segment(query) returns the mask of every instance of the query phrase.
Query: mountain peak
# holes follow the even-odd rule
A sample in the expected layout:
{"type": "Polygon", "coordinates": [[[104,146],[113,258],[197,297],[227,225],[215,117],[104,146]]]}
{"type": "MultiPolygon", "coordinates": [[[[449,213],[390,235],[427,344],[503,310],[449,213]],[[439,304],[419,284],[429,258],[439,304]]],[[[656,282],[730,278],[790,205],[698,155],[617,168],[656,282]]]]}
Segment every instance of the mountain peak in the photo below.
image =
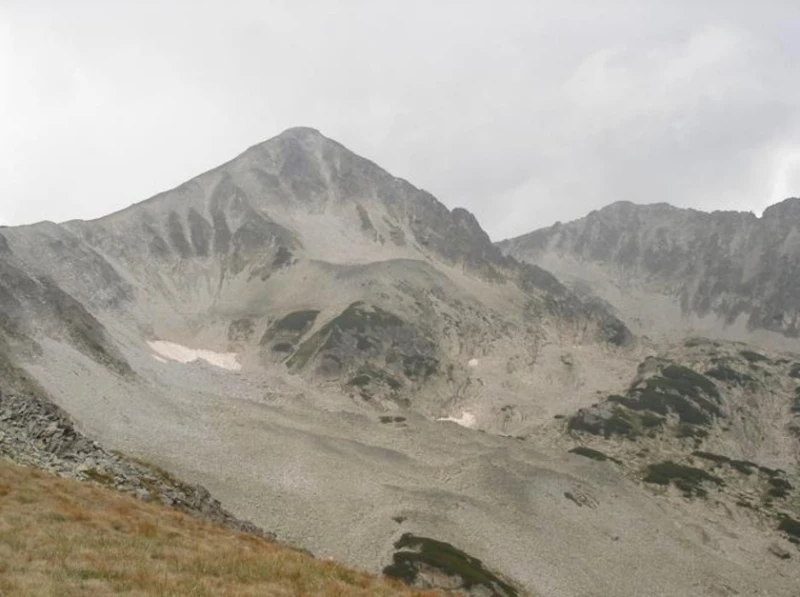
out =
{"type": "Polygon", "coordinates": [[[258,155],[266,149],[270,154],[272,150],[284,151],[286,147],[290,147],[301,150],[308,151],[325,145],[332,144],[338,145],[339,144],[324,135],[317,129],[310,127],[298,126],[288,128],[276,135],[268,138],[250,147],[240,155],[251,155],[255,151],[258,155]]]}
{"type": "Polygon", "coordinates": [[[800,198],[796,197],[792,197],[770,206],[764,210],[762,218],[766,220],[777,219],[791,218],[795,220],[800,220],[800,198]]]}
{"type": "Polygon", "coordinates": [[[283,138],[291,137],[295,138],[302,137],[325,137],[319,130],[311,127],[301,126],[287,128],[278,135],[278,137],[283,138]]]}

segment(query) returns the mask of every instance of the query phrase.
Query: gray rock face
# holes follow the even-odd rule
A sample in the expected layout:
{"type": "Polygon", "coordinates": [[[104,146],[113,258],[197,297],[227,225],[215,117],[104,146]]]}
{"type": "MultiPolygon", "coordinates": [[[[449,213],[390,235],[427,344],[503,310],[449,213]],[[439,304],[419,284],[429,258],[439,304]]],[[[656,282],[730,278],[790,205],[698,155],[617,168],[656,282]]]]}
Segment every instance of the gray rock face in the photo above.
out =
{"type": "Polygon", "coordinates": [[[38,336],[61,338],[85,354],[120,374],[124,375],[133,372],[121,353],[112,343],[103,325],[78,301],[61,289],[49,276],[30,274],[10,256],[0,256],[0,350],[13,348],[24,354],[37,354],[40,350],[34,338],[38,336]]]}
{"type": "Polygon", "coordinates": [[[499,244],[503,251],[522,260],[547,266],[578,283],[582,282],[616,305],[629,319],[637,315],[618,293],[648,293],[670,297],[686,318],[716,317],[721,328],[741,322],[750,330],[769,330],[791,338],[800,337],[800,199],[793,198],[768,208],[760,219],[750,213],[726,212],[707,213],[675,208],[665,204],[645,205],[617,203],[570,223],[559,224],[499,244]]]}
{"type": "MultiPolygon", "coordinates": [[[[5,229],[9,253],[13,251],[15,271],[53,281],[51,293],[62,292],[61,303],[68,299],[102,325],[133,327],[135,336],[194,344],[272,365],[278,363],[312,380],[338,380],[341,390],[364,397],[380,395],[397,404],[408,404],[412,394],[427,384],[441,409],[464,382],[446,371],[484,353],[488,345],[518,338],[517,354],[503,357],[528,360],[543,342],[568,342],[614,348],[632,346],[634,336],[605,305],[574,293],[545,271],[505,257],[466,209],[449,210],[429,194],[390,174],[312,129],[295,128],[247,150],[237,158],[174,189],[100,220],[5,229]],[[382,316],[370,319],[370,325],[395,321],[383,331],[352,334],[349,305],[363,303],[382,316]],[[273,323],[301,310],[320,314],[307,328],[283,330],[268,342],[273,323]],[[380,387],[361,388],[366,375],[380,387]]],[[[13,320],[42,321],[39,314],[20,315],[23,301],[14,310],[2,309],[13,320]]],[[[115,350],[96,332],[86,342],[91,349],[115,350]]]]}

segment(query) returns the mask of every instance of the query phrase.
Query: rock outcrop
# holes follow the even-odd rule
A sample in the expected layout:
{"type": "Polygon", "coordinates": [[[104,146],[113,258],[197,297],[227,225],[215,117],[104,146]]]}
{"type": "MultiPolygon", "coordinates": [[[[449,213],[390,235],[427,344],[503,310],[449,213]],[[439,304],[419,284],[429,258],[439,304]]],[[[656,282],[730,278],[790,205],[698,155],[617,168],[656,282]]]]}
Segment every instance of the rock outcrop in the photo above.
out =
{"type": "Polygon", "coordinates": [[[68,416],[59,408],[47,400],[32,394],[21,394],[0,388],[0,456],[24,465],[38,468],[63,477],[94,483],[126,493],[146,501],[154,501],[200,518],[220,524],[235,530],[273,539],[274,535],[260,529],[251,523],[239,520],[227,511],[200,485],[183,483],[167,472],[153,465],[129,458],[119,453],[110,452],[78,431],[68,416]]]}

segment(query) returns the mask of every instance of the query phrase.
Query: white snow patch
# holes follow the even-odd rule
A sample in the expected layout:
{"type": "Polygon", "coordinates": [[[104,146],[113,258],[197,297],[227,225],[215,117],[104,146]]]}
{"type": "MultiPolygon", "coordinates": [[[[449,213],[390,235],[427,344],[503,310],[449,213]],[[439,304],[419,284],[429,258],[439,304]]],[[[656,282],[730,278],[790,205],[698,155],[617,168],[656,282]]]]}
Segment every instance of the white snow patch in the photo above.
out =
{"type": "Polygon", "coordinates": [[[149,347],[158,354],[154,358],[163,360],[163,358],[185,364],[200,360],[217,367],[233,371],[237,371],[241,369],[241,365],[238,361],[236,353],[221,353],[208,350],[198,349],[192,349],[175,343],[164,341],[156,341],[152,342],[148,342],[149,347]]]}
{"type": "Polygon", "coordinates": [[[468,367],[473,368],[477,368],[479,364],[479,360],[474,358],[468,362],[468,367]]]}
{"type": "Polygon", "coordinates": [[[475,415],[465,410],[460,417],[446,417],[438,418],[437,421],[453,422],[464,427],[469,428],[474,428],[477,422],[477,419],[475,415]]]}
{"type": "Polygon", "coordinates": [[[157,355],[152,355],[153,359],[154,359],[159,362],[163,363],[167,363],[167,360],[157,355]]]}

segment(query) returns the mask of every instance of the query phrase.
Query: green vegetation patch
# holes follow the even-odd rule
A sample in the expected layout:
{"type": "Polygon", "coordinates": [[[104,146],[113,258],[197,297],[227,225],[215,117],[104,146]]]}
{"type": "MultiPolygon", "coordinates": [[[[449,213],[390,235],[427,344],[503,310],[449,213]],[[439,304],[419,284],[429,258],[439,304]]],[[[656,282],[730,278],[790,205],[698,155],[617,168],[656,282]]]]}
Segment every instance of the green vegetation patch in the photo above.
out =
{"type": "Polygon", "coordinates": [[[770,488],[768,491],[768,496],[784,499],[788,497],[790,491],[794,489],[792,485],[788,480],[778,477],[773,477],[769,479],[770,488]]]}
{"type": "MultiPolygon", "coordinates": [[[[597,435],[602,435],[607,438],[616,435],[631,439],[653,432],[665,423],[664,418],[648,412],[636,412],[619,405],[615,405],[610,415],[606,417],[597,417],[587,416],[585,412],[580,412],[569,419],[568,430],[582,431],[597,435]]],[[[624,399],[624,397],[612,396],[609,401],[614,402],[615,398],[624,399]]]]}
{"type": "Polygon", "coordinates": [[[712,415],[721,415],[719,408],[709,401],[701,397],[689,398],[680,394],[673,381],[661,378],[651,378],[645,382],[645,388],[636,391],[635,395],[630,397],[620,397],[614,400],[632,410],[639,411],[647,410],[665,416],[671,411],[678,415],[680,422],[698,425],[709,425],[712,420],[712,415]]]}
{"type": "Polygon", "coordinates": [[[395,423],[402,423],[407,421],[406,417],[400,416],[396,416],[384,415],[379,417],[379,421],[384,424],[395,423]]]}
{"type": "Polygon", "coordinates": [[[349,380],[346,385],[354,387],[364,388],[370,385],[382,385],[387,387],[392,390],[399,390],[403,384],[387,372],[379,368],[369,365],[365,365],[360,367],[356,375],[349,380]]]}
{"type": "Polygon", "coordinates": [[[407,356],[403,358],[403,370],[406,376],[412,379],[426,379],[439,371],[439,360],[433,357],[421,355],[414,355],[412,356],[407,356]]]}
{"type": "Polygon", "coordinates": [[[702,459],[717,463],[718,464],[724,464],[729,466],[741,473],[747,475],[753,474],[755,470],[759,468],[757,464],[749,461],[732,459],[725,456],[703,451],[693,451],[692,455],[702,459]]]}
{"type": "Polygon", "coordinates": [[[397,316],[375,306],[369,307],[364,303],[359,301],[352,304],[326,326],[341,332],[351,332],[357,334],[364,334],[369,331],[401,326],[405,323],[397,316]]]}
{"type": "Polygon", "coordinates": [[[597,461],[611,461],[617,464],[622,464],[621,461],[600,451],[583,446],[578,446],[568,451],[570,452],[597,461]]]}
{"type": "Polygon", "coordinates": [[[724,480],[701,469],[676,463],[672,461],[664,461],[664,462],[652,464],[647,467],[647,475],[643,478],[645,482],[663,485],[673,484],[681,490],[686,497],[707,497],[707,491],[701,486],[705,483],[712,483],[718,486],[724,486],[724,480]]]}
{"type": "Polygon", "coordinates": [[[662,376],[673,381],[673,386],[683,391],[692,397],[696,397],[699,390],[717,399],[721,398],[718,390],[715,384],[709,379],[703,375],[689,368],[678,365],[672,364],[663,369],[662,376]]]}
{"type": "Polygon", "coordinates": [[[319,313],[319,310],[301,310],[290,313],[274,324],[273,328],[278,331],[303,332],[313,325],[319,313]]]}
{"type": "Polygon", "coordinates": [[[779,524],[778,529],[788,535],[791,542],[800,545],[800,522],[785,514],[781,516],[781,521],[779,524]]]}
{"type": "Polygon", "coordinates": [[[580,411],[570,419],[568,429],[587,432],[608,437],[616,435],[632,438],[643,435],[654,436],[656,430],[665,426],[667,414],[674,413],[679,419],[678,437],[693,437],[697,447],[709,433],[701,428],[710,425],[714,417],[722,417],[723,413],[718,405],[722,400],[719,391],[711,379],[686,367],[670,364],[661,371],[661,376],[654,376],[629,389],[626,395],[611,395],[605,401],[614,405],[610,413],[596,406],[580,411]]]}
{"type": "Polygon", "coordinates": [[[706,376],[725,382],[738,385],[743,387],[752,383],[755,381],[753,377],[744,373],[741,373],[726,365],[722,364],[719,364],[705,372],[706,376]]]}
{"type": "Polygon", "coordinates": [[[331,350],[336,348],[345,337],[355,338],[357,351],[365,351],[380,345],[379,335],[390,329],[397,329],[404,325],[403,320],[393,314],[374,306],[370,307],[362,302],[355,302],[350,305],[338,316],[326,324],[311,338],[305,342],[293,359],[295,364],[301,367],[319,350],[331,350]]]}
{"type": "Polygon", "coordinates": [[[697,440],[701,440],[706,438],[710,435],[707,429],[688,423],[682,423],[677,426],[676,431],[677,437],[682,438],[693,438],[697,440]]]}
{"type": "MultiPolygon", "coordinates": [[[[264,346],[275,339],[297,341],[312,327],[319,313],[317,310],[301,310],[287,314],[269,327],[260,340],[260,345],[264,346]]],[[[273,346],[273,350],[280,352],[286,352],[283,350],[277,349],[273,346]]]]}
{"type": "Polygon", "coordinates": [[[461,587],[469,591],[483,589],[493,595],[501,597],[520,597],[517,589],[484,566],[482,561],[469,555],[450,544],[424,537],[419,537],[406,532],[394,545],[396,551],[393,556],[393,562],[382,571],[385,575],[402,581],[413,586],[418,579],[421,569],[432,568],[448,576],[460,579],[461,587]]]}
{"type": "Polygon", "coordinates": [[[662,371],[663,377],[654,377],[646,380],[644,388],[632,390],[629,397],[622,397],[618,401],[625,406],[634,410],[648,410],[663,415],[671,411],[677,414],[681,422],[697,425],[710,425],[713,416],[721,416],[722,412],[717,405],[705,396],[709,396],[717,403],[722,399],[714,383],[705,376],[685,367],[671,364],[662,371]]]}
{"type": "Polygon", "coordinates": [[[743,350],[738,353],[750,363],[768,362],[771,360],[764,355],[760,353],[754,351],[748,350],[743,350]]]}
{"type": "Polygon", "coordinates": [[[372,377],[366,374],[361,374],[354,377],[349,380],[348,385],[358,387],[364,387],[368,385],[371,381],[372,377]]]}

